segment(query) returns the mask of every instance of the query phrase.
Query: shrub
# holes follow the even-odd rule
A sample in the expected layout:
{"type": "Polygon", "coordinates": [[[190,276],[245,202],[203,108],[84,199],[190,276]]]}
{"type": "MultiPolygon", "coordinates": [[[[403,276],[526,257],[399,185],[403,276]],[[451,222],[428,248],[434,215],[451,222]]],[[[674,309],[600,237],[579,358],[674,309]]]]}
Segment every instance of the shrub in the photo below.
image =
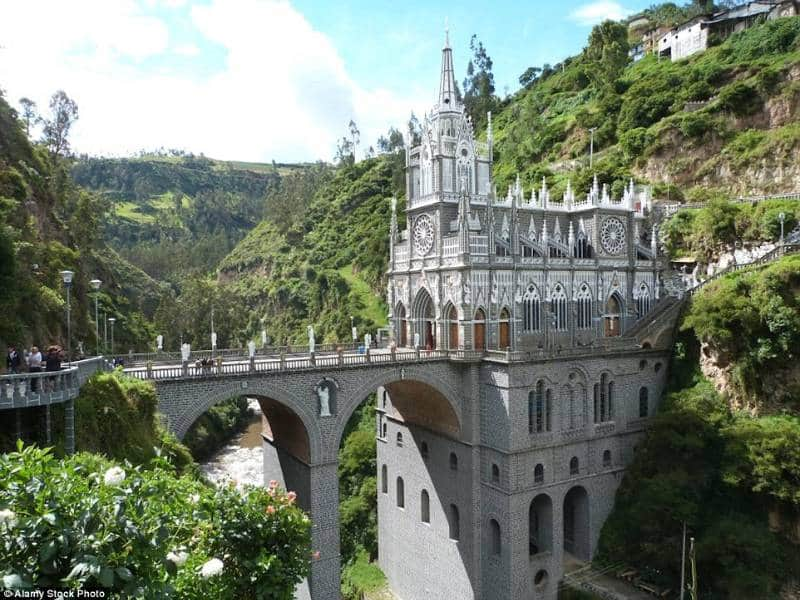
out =
{"type": "Polygon", "coordinates": [[[113,463],[96,455],[80,454],[58,461],[49,450],[19,446],[17,452],[0,456],[0,506],[3,534],[0,538],[0,574],[6,588],[26,588],[50,586],[74,588],[86,586],[105,588],[122,597],[228,598],[292,599],[295,585],[305,577],[309,569],[310,521],[293,503],[293,496],[274,488],[250,488],[241,493],[231,487],[214,488],[188,476],[177,477],[164,459],[157,459],[148,470],[113,463]],[[217,576],[203,577],[202,572],[220,568],[212,559],[221,560],[221,571],[217,576]]]}
{"type": "Polygon", "coordinates": [[[719,95],[719,107],[724,110],[727,110],[738,116],[744,116],[753,114],[759,110],[763,105],[763,101],[757,90],[745,82],[738,81],[723,88],[719,95]]]}
{"type": "Polygon", "coordinates": [[[684,136],[691,138],[702,136],[713,128],[713,118],[708,112],[702,111],[700,112],[695,112],[684,115],[680,122],[679,127],[684,136]]]}

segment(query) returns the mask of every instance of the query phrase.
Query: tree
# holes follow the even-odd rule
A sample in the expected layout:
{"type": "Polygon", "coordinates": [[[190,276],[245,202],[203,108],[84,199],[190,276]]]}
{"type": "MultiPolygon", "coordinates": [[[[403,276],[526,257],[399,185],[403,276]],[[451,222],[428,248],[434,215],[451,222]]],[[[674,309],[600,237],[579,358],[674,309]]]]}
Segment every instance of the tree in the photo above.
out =
{"type": "Polygon", "coordinates": [[[532,85],[537,80],[539,76],[542,71],[542,68],[536,67],[529,67],[519,78],[519,84],[526,88],[532,85]]]}
{"type": "Polygon", "coordinates": [[[335,157],[335,162],[340,165],[350,165],[354,164],[354,146],[350,139],[346,137],[342,137],[340,141],[337,145],[337,149],[335,157]]]}
{"type": "Polygon", "coordinates": [[[34,125],[41,120],[37,112],[37,108],[35,102],[26,97],[20,98],[19,103],[22,108],[22,117],[25,122],[26,136],[30,137],[30,129],[31,125],[34,125]]]}
{"type": "Polygon", "coordinates": [[[473,58],[469,61],[467,69],[467,76],[464,81],[464,103],[466,111],[477,128],[486,121],[486,113],[494,110],[498,103],[498,99],[495,95],[495,85],[492,71],[493,63],[482,43],[477,40],[477,36],[473,34],[470,43],[470,48],[473,53],[473,58]]]}
{"type": "Polygon", "coordinates": [[[608,88],[620,77],[629,59],[628,52],[629,48],[627,28],[622,23],[607,20],[593,28],[589,38],[589,44],[584,53],[587,68],[586,73],[597,89],[608,88]]]}
{"type": "Polygon", "coordinates": [[[420,122],[412,110],[407,126],[410,137],[409,144],[412,147],[419,145],[421,141],[422,128],[420,122]]]}
{"type": "Polygon", "coordinates": [[[68,138],[71,127],[78,118],[78,106],[63,90],[59,90],[52,96],[49,104],[51,113],[50,118],[44,120],[43,141],[47,146],[53,156],[65,155],[69,154],[69,143],[68,138]]]}
{"type": "Polygon", "coordinates": [[[348,126],[351,140],[352,144],[353,163],[355,163],[355,155],[356,149],[360,141],[360,132],[355,122],[351,119],[348,126]]]}
{"type": "Polygon", "coordinates": [[[404,140],[401,132],[394,127],[390,127],[387,136],[382,136],[378,139],[377,144],[378,151],[381,153],[389,153],[401,150],[404,146],[404,140]]]}

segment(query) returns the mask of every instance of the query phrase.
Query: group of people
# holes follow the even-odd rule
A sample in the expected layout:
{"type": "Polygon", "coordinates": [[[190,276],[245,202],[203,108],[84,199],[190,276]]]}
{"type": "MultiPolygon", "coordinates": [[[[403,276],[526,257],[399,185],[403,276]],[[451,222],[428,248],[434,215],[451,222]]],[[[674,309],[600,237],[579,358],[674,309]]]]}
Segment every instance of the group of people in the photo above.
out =
{"type": "MultiPolygon", "coordinates": [[[[44,356],[38,347],[34,345],[30,350],[24,349],[22,353],[14,346],[9,346],[6,361],[6,368],[8,373],[17,374],[24,372],[36,373],[44,371],[49,372],[57,371],[61,370],[61,364],[64,358],[64,353],[61,347],[57,345],[52,345],[47,348],[44,356]]],[[[37,390],[36,380],[32,380],[32,392],[37,390]]]]}

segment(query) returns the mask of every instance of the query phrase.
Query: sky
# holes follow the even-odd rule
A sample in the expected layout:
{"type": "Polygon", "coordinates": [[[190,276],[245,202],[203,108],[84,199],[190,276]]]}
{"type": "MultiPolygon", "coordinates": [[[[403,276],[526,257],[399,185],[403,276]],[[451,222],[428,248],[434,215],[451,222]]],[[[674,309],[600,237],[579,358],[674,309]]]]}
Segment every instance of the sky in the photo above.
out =
{"type": "Polygon", "coordinates": [[[332,159],[351,118],[362,132],[360,154],[392,126],[404,131],[411,112],[421,115],[436,101],[441,52],[447,27],[459,83],[463,80],[469,58],[469,39],[475,33],[493,60],[497,92],[501,95],[518,89],[518,76],[530,66],[555,63],[582,50],[592,26],[606,18],[620,19],[650,5],[654,0],[463,0],[457,3],[426,0],[292,0],[4,0],[0,32],[0,85],[8,101],[17,106],[20,97],[29,97],[46,115],[50,96],[61,88],[79,105],[79,118],[70,134],[73,151],[92,155],[127,156],[142,150],[179,149],[224,160],[294,162],[332,159]]]}

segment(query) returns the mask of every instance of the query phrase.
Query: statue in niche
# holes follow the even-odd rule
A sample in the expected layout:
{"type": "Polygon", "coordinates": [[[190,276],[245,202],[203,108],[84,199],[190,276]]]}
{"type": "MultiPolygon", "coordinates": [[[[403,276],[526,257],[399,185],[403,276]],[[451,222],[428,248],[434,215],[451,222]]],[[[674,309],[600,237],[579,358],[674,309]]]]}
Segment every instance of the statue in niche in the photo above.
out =
{"type": "Polygon", "coordinates": [[[309,325],[307,328],[309,351],[310,355],[315,353],[315,335],[314,331],[313,326],[309,325]]]}
{"type": "Polygon", "coordinates": [[[323,381],[316,387],[315,391],[319,401],[319,413],[320,417],[327,417],[331,416],[330,405],[330,385],[327,381],[323,381]]]}

